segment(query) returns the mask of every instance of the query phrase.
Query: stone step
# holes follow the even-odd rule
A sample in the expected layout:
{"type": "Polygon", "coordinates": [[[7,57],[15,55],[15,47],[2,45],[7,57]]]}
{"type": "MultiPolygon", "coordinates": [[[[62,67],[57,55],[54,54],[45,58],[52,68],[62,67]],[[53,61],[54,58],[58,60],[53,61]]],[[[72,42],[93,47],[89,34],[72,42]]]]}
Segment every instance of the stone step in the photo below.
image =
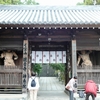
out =
{"type": "MultiPolygon", "coordinates": [[[[85,100],[85,96],[84,98],[79,98],[79,94],[75,93],[74,96],[74,100],[85,100]]],[[[95,100],[100,100],[100,93],[97,93],[97,98],[96,96],[95,100]]],[[[90,95],[89,100],[92,100],[92,97],[90,95]]],[[[85,95],[86,97],[86,94],[85,95]]]]}
{"type": "Polygon", "coordinates": [[[0,94],[0,100],[27,100],[27,94],[0,94]]]}
{"type": "MultiPolygon", "coordinates": [[[[85,100],[85,98],[81,98],[77,97],[78,98],[74,98],[74,100],[85,100]]],[[[100,98],[96,97],[95,100],[100,100],[100,98]]],[[[90,98],[89,96],[89,100],[92,100],[91,96],[90,98]]]]}

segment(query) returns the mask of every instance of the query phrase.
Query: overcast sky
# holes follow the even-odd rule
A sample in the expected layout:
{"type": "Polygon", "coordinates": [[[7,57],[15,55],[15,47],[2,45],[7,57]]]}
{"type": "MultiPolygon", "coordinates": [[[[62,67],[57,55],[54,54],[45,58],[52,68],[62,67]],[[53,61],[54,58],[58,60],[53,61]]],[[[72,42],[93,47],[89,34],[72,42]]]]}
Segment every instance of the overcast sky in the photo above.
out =
{"type": "Polygon", "coordinates": [[[34,0],[40,4],[38,5],[54,5],[52,6],[57,5],[59,5],[64,6],[62,5],[73,6],[75,5],[79,2],[83,2],[83,0],[34,0]]]}

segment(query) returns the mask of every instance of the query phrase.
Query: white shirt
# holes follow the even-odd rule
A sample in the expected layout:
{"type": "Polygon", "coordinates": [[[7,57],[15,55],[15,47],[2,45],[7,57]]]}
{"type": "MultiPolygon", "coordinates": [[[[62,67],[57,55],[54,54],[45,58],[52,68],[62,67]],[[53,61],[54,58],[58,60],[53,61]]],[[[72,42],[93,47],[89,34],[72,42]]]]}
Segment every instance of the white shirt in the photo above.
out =
{"type": "Polygon", "coordinates": [[[66,87],[69,86],[70,86],[69,90],[72,91],[76,89],[74,87],[75,81],[74,77],[73,79],[72,77],[68,83],[67,83],[66,87]]]}
{"type": "Polygon", "coordinates": [[[28,87],[26,87],[30,90],[32,90],[39,89],[40,85],[39,87],[39,82],[38,77],[34,76],[33,76],[29,78],[28,83],[28,87]],[[36,86],[35,87],[31,87],[31,83],[32,79],[34,79],[35,77],[36,86]]]}

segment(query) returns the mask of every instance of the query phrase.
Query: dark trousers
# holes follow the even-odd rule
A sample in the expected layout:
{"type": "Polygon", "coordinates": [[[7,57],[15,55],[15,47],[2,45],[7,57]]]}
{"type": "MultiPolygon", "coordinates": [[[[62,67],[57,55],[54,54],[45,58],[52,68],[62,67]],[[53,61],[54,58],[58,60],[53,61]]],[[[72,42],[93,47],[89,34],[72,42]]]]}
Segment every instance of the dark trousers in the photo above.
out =
{"type": "Polygon", "coordinates": [[[91,94],[92,100],[95,100],[95,97],[93,93],[86,93],[86,97],[85,100],[89,100],[89,97],[91,94]]]}
{"type": "Polygon", "coordinates": [[[74,95],[73,91],[69,91],[69,94],[70,100],[74,100],[74,95]]]}

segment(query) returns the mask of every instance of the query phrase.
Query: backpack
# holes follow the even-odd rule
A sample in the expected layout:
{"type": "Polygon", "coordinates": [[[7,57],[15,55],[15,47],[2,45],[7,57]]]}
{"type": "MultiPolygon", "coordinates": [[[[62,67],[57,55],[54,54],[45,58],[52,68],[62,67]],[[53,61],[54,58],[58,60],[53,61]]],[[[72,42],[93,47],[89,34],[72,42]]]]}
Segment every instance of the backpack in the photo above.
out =
{"type": "Polygon", "coordinates": [[[78,93],[80,98],[84,98],[85,96],[83,91],[82,90],[78,91],[78,93]]]}
{"type": "Polygon", "coordinates": [[[35,79],[36,78],[32,79],[31,83],[31,87],[35,87],[36,85],[35,79]]]}

